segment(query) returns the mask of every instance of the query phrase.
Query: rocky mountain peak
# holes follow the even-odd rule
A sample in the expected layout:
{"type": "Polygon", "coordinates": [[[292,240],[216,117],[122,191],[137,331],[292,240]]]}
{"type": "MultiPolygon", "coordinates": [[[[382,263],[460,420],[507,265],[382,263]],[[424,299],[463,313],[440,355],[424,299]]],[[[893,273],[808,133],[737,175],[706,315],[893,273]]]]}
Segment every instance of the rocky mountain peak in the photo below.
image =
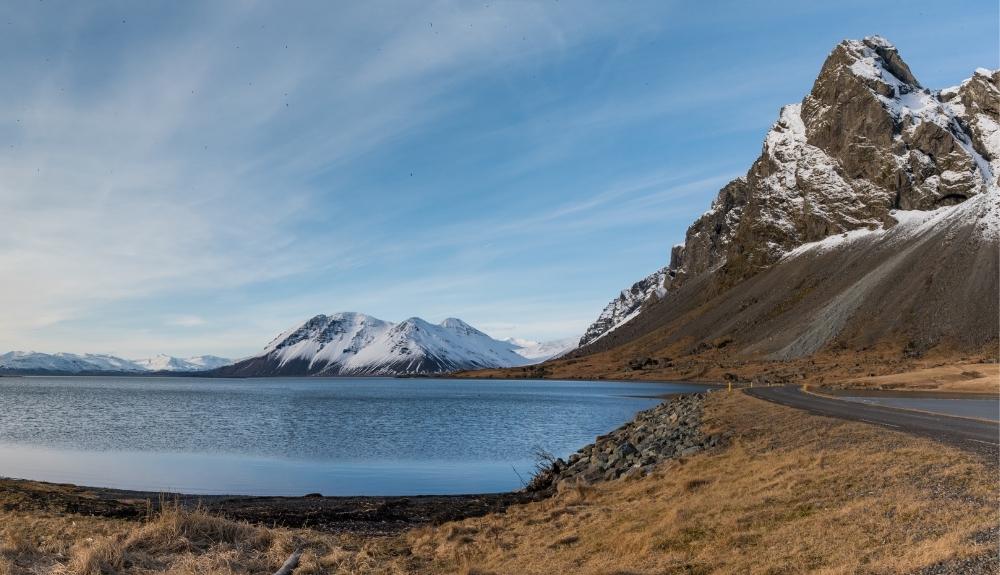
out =
{"type": "Polygon", "coordinates": [[[961,202],[996,185],[998,150],[988,140],[996,131],[996,81],[992,73],[978,73],[952,93],[923,89],[894,46],[879,36],[841,42],[828,56],[809,94],[798,104],[785,106],[765,139],[762,154],[744,177],[733,181],[720,192],[711,209],[689,229],[678,267],[671,266],[679,280],[723,267],[736,282],[776,262],[792,248],[854,229],[892,226],[891,209],[928,210],[961,202]]]}
{"type": "MultiPolygon", "coordinates": [[[[761,154],[743,177],[735,179],[720,190],[711,207],[688,228],[683,246],[672,249],[670,265],[662,271],[666,298],[693,277],[718,273],[718,285],[724,288],[740,282],[775,264],[796,247],[854,230],[888,228],[897,223],[892,211],[927,211],[962,202],[996,188],[1000,165],[1000,73],[981,69],[958,87],[934,92],[922,87],[895,47],[881,36],[870,36],[861,40],[844,40],[828,55],[809,93],[800,103],[784,106],[764,140],[761,154]]],[[[606,308],[581,341],[581,345],[595,341],[607,328],[616,308],[633,310],[618,318],[629,318],[639,307],[624,292],[606,308]]]]}

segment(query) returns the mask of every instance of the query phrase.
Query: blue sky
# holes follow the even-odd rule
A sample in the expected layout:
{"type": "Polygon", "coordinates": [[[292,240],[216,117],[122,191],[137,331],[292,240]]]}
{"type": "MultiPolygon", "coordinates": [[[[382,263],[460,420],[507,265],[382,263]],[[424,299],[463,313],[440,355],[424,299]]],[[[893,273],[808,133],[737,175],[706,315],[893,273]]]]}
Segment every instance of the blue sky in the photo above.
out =
{"type": "Polygon", "coordinates": [[[780,107],[804,97],[825,57],[839,40],[879,33],[894,42],[925,87],[956,85],[977,67],[998,67],[997,2],[794,2],[290,2],[40,2],[0,6],[0,258],[0,349],[113,353],[133,358],[158,353],[242,356],[255,352],[279,331],[317,313],[360,311],[385,319],[460,317],[493,335],[544,339],[578,335],[616,292],[666,263],[669,251],[724,183],[748,169],[780,107]]]}

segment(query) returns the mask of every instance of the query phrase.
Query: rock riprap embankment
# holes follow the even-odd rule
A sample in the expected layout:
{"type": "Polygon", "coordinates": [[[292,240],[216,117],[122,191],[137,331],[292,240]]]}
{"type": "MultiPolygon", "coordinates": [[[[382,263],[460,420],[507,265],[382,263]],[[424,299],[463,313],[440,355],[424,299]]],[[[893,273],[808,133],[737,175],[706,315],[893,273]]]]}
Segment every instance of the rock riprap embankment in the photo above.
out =
{"type": "Polygon", "coordinates": [[[704,434],[701,429],[704,403],[708,394],[679,395],[650,409],[640,412],[629,422],[609,433],[598,437],[595,442],[574,453],[567,461],[556,459],[537,473],[527,487],[528,491],[544,491],[553,489],[565,482],[573,484],[580,482],[592,483],[623,478],[640,477],[648,473],[660,462],[682,456],[687,456],[718,445],[726,439],[725,434],[704,434]]]}

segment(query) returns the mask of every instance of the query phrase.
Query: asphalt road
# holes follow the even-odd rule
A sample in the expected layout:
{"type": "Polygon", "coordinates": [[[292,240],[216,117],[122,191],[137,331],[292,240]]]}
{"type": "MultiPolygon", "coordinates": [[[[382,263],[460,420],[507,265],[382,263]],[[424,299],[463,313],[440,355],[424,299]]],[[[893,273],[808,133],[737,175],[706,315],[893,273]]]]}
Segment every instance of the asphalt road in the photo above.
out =
{"type": "Polygon", "coordinates": [[[897,430],[925,436],[948,443],[969,451],[996,454],[1000,440],[1000,425],[994,422],[898,409],[828,398],[806,393],[794,386],[748,388],[744,390],[749,395],[783,405],[805,410],[816,414],[869,423],[897,430]]]}

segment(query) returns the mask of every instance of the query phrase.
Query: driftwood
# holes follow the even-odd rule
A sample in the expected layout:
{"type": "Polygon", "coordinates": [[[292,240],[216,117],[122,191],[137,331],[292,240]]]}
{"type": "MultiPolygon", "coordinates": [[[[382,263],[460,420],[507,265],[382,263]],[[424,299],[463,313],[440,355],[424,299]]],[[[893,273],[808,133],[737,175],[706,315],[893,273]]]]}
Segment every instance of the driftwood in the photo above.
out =
{"type": "Polygon", "coordinates": [[[293,572],[298,565],[301,556],[303,551],[300,547],[293,552],[274,575],[292,575],[293,572]]]}

